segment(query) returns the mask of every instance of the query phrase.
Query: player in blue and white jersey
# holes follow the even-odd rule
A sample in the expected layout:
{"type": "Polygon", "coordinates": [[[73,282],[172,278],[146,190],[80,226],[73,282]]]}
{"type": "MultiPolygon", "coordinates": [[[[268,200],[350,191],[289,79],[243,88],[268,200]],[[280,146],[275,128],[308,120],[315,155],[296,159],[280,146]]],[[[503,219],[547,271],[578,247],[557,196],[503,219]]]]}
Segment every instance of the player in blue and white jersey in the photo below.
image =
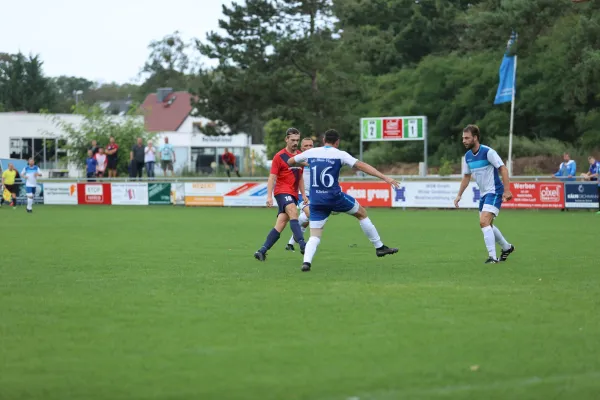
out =
{"type": "Polygon", "coordinates": [[[28,165],[22,170],[21,174],[21,178],[26,180],[26,184],[27,206],[26,208],[28,213],[32,213],[32,207],[36,190],[37,184],[37,178],[42,176],[40,169],[36,166],[33,158],[28,159],[28,165]]]}
{"type": "MultiPolygon", "coordinates": [[[[302,199],[300,192],[299,197],[300,202],[299,204],[300,214],[298,219],[303,235],[309,223],[309,217],[310,213],[309,208],[309,203],[308,199],[302,199]]],[[[309,197],[310,189],[310,168],[305,165],[303,175],[305,191],[307,197],[309,197]]],[[[302,140],[301,143],[300,150],[303,152],[308,150],[314,148],[314,144],[312,139],[307,137],[302,140]]],[[[292,235],[285,249],[291,251],[295,251],[294,244],[298,243],[294,240],[294,236],[292,235]]]]}
{"type": "Polygon", "coordinates": [[[363,231],[375,247],[377,256],[381,257],[399,252],[397,248],[390,248],[384,245],[375,227],[369,218],[365,209],[351,196],[342,192],[339,183],[339,176],[342,166],[346,165],[381,179],[395,187],[400,187],[398,182],[384,175],[376,169],[369,165],[352,157],[346,152],[338,150],[340,136],[337,131],[330,129],[324,133],[324,146],[308,150],[289,159],[287,163],[291,166],[300,163],[308,162],[310,169],[310,238],[306,245],[302,271],[310,271],[313,259],[320,241],[324,226],[329,216],[333,212],[345,213],[355,216],[358,220],[363,231]]]}
{"type": "Polygon", "coordinates": [[[480,217],[480,225],[489,256],[485,263],[494,264],[506,260],[511,253],[515,250],[514,246],[507,242],[498,228],[492,223],[498,215],[503,201],[508,201],[512,199],[512,195],[510,191],[508,171],[497,152],[489,147],[480,144],[480,129],[475,125],[468,125],[463,131],[462,142],[468,150],[465,156],[464,173],[458,195],[453,202],[458,209],[461,197],[468,186],[472,176],[473,176],[479,188],[481,195],[479,207],[480,217]],[[503,249],[499,260],[496,255],[496,242],[503,249]]]}

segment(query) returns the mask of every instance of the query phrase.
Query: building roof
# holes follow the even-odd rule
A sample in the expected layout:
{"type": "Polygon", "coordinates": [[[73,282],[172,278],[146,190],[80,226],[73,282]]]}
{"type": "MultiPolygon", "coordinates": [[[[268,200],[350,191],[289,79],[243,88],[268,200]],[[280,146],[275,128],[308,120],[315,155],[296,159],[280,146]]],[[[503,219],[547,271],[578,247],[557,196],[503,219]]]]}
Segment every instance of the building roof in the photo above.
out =
{"type": "Polygon", "coordinates": [[[153,93],[148,95],[141,106],[144,112],[145,126],[149,132],[176,132],[188,116],[192,110],[191,102],[192,96],[190,93],[183,91],[169,93],[165,98],[163,102],[159,102],[157,94],[153,93]]]}

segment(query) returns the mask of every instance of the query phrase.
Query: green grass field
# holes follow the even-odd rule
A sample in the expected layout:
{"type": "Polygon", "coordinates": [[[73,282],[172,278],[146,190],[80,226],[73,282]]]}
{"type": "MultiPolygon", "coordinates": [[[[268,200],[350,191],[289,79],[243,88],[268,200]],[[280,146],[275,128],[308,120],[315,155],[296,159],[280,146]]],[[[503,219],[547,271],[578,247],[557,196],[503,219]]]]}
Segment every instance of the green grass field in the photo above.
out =
{"type": "Polygon", "coordinates": [[[343,215],[331,217],[310,274],[300,272],[301,254],[283,251],[290,230],[270,252],[266,264],[252,259],[274,221],[274,210],[159,207],[64,207],[37,206],[32,216],[21,210],[0,209],[2,227],[0,275],[0,399],[171,399],[309,399],[313,400],[468,399],[597,399],[600,395],[600,266],[599,217],[589,212],[548,212],[502,211],[497,225],[518,250],[503,265],[483,265],[487,256],[475,211],[424,211],[370,210],[370,214],[386,244],[401,247],[399,255],[378,259],[354,218],[343,215]]]}

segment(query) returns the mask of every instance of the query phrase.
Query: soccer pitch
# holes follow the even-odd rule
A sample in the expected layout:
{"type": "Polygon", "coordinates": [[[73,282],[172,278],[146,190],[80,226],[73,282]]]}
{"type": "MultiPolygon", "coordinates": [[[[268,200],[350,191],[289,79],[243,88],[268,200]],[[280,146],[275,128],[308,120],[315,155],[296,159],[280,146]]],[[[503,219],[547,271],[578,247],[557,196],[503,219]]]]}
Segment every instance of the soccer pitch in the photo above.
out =
{"type": "Polygon", "coordinates": [[[302,255],[283,250],[291,232],[288,227],[263,264],[252,258],[276,219],[274,210],[170,207],[69,207],[35,206],[31,216],[23,209],[0,209],[2,261],[0,265],[0,399],[171,399],[309,399],[313,400],[473,399],[597,399],[600,394],[600,264],[599,217],[589,212],[502,211],[497,224],[516,250],[505,264],[484,265],[487,255],[475,211],[426,211],[370,210],[370,216],[387,245],[400,247],[400,254],[378,259],[355,219],[341,214],[330,218],[310,273],[301,273],[302,255]]]}

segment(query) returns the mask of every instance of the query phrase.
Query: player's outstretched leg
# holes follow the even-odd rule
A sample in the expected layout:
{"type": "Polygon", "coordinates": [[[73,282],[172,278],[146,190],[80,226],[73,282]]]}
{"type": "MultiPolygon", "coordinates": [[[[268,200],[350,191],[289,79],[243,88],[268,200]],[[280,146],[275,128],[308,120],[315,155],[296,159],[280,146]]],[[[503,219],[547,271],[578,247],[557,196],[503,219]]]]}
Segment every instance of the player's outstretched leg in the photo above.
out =
{"type": "Polygon", "coordinates": [[[363,207],[359,205],[358,210],[354,215],[359,221],[361,228],[367,237],[375,247],[377,257],[385,257],[383,256],[394,254],[398,252],[398,248],[390,248],[383,244],[376,228],[368,216],[366,211],[363,207]]]}
{"type": "Polygon", "coordinates": [[[480,215],[480,225],[483,235],[485,244],[488,251],[489,256],[485,263],[488,264],[494,264],[500,262],[497,258],[495,240],[496,242],[494,231],[491,225],[494,217],[493,213],[487,211],[483,211],[480,215]]]}
{"type": "Polygon", "coordinates": [[[267,251],[279,240],[281,231],[285,228],[288,218],[287,214],[282,213],[278,215],[275,227],[270,231],[262,247],[258,251],[253,254],[255,258],[260,261],[265,261],[266,259],[267,251]]]}
{"type": "Polygon", "coordinates": [[[495,237],[495,241],[500,245],[502,250],[499,261],[506,261],[509,256],[516,248],[506,240],[499,229],[494,225],[492,225],[493,232],[495,237]]]}

